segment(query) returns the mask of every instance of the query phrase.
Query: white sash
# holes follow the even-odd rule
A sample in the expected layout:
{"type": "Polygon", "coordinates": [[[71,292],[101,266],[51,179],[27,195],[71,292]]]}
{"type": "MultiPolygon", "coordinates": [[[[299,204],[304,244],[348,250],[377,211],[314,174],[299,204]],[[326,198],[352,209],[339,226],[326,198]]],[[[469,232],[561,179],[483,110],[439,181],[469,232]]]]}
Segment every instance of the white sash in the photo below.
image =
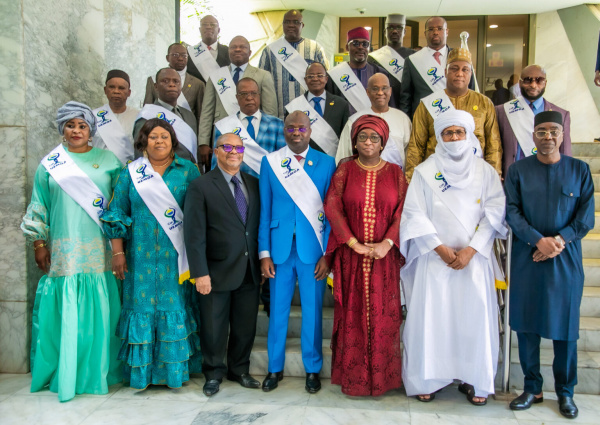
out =
{"type": "Polygon", "coordinates": [[[351,103],[355,110],[367,109],[371,107],[371,103],[361,82],[352,70],[347,62],[344,62],[329,70],[328,73],[333,81],[340,90],[346,99],[351,103]]]}
{"type": "Polygon", "coordinates": [[[190,57],[204,79],[207,82],[211,74],[220,68],[216,60],[212,55],[205,44],[201,41],[197,45],[193,46],[189,45],[187,49],[190,57]]]}
{"type": "Polygon", "coordinates": [[[307,92],[308,88],[304,79],[306,70],[308,66],[307,62],[293,46],[282,37],[274,42],[267,46],[274,55],[277,60],[296,80],[307,92]]]}
{"type": "Polygon", "coordinates": [[[483,163],[476,161],[476,166],[475,175],[472,180],[472,184],[465,188],[458,190],[449,185],[443,176],[436,167],[435,161],[431,160],[422,164],[422,166],[416,169],[421,175],[433,192],[444,204],[452,213],[462,225],[470,238],[472,238],[482,217],[482,208],[483,204],[481,201],[483,186],[483,163]]]}
{"type": "Polygon", "coordinates": [[[525,100],[521,95],[515,99],[504,104],[503,106],[510,125],[525,156],[527,157],[537,153],[537,149],[533,140],[534,123],[535,117],[532,109],[528,107],[525,100]]]}
{"type": "Polygon", "coordinates": [[[394,49],[386,45],[375,51],[370,53],[370,56],[373,58],[391,74],[394,77],[401,83],[405,59],[394,49]]]}
{"type": "Polygon", "coordinates": [[[297,206],[310,223],[320,244],[321,248],[324,253],[323,240],[323,235],[325,228],[324,221],[325,217],[324,213],[323,204],[320,194],[314,183],[293,155],[287,156],[288,149],[287,146],[267,155],[268,162],[281,184],[297,206]]]}
{"type": "MultiPolygon", "coordinates": [[[[191,107],[188,102],[183,93],[183,89],[184,81],[181,82],[182,86],[182,90],[177,100],[177,105],[185,108],[189,111],[191,112],[192,111],[191,107]]],[[[155,76],[151,77],[153,82],[155,83],[155,76]]]]}
{"type": "Polygon", "coordinates": [[[154,118],[160,118],[170,123],[175,131],[177,138],[191,153],[195,160],[197,157],[197,136],[191,127],[179,116],[161,106],[153,104],[146,104],[137,116],[136,121],[141,118],[148,120],[154,118]]]}
{"type": "Polygon", "coordinates": [[[319,146],[326,153],[331,156],[335,157],[337,150],[339,140],[334,131],[324,118],[315,111],[304,95],[300,95],[285,106],[286,110],[290,113],[298,110],[303,112],[309,117],[312,131],[311,137],[319,146]]]}
{"type": "Polygon", "coordinates": [[[127,166],[133,183],[138,193],[152,214],[161,226],[171,241],[178,254],[179,284],[190,278],[190,274],[184,240],[183,215],[183,211],[177,202],[162,178],[161,175],[154,171],[149,161],[145,158],[141,157],[132,162],[127,166]]]}
{"type": "MultiPolygon", "coordinates": [[[[434,120],[443,113],[455,110],[454,106],[444,90],[433,93],[421,99],[421,101],[434,120]]],[[[481,158],[483,157],[483,153],[481,149],[481,146],[476,136],[472,133],[471,137],[473,144],[474,154],[481,158]]]]}
{"type": "Polygon", "coordinates": [[[107,103],[101,107],[93,110],[93,114],[96,116],[97,130],[109,150],[115,154],[122,164],[127,164],[128,161],[133,160],[134,156],[133,144],[131,135],[125,133],[120,123],[114,115],[114,114],[107,103]]]}
{"type": "Polygon", "coordinates": [[[41,163],[61,188],[64,191],[99,225],[103,232],[103,229],[99,219],[102,215],[108,203],[106,197],[94,182],[90,178],[75,162],[66,151],[61,143],[42,159],[41,163]]]}
{"type": "MultiPolygon", "coordinates": [[[[236,98],[236,88],[229,66],[224,66],[213,72],[210,77],[224,108],[228,115],[233,115],[239,111],[239,105],[236,98]]],[[[243,78],[241,74],[239,78],[243,78]]]]}
{"type": "MultiPolygon", "coordinates": [[[[246,149],[243,156],[243,162],[258,174],[260,175],[261,162],[263,157],[269,153],[253,139],[252,139],[240,120],[236,114],[235,114],[218,121],[215,125],[221,134],[232,133],[238,135],[241,139],[246,149]]],[[[258,137],[259,128],[256,128],[256,133],[255,137],[258,137]]]]}
{"type": "Polygon", "coordinates": [[[430,53],[428,49],[425,48],[414,54],[410,55],[410,60],[414,65],[417,71],[422,77],[423,79],[433,92],[445,89],[446,85],[445,71],[442,66],[438,63],[430,53]]]}

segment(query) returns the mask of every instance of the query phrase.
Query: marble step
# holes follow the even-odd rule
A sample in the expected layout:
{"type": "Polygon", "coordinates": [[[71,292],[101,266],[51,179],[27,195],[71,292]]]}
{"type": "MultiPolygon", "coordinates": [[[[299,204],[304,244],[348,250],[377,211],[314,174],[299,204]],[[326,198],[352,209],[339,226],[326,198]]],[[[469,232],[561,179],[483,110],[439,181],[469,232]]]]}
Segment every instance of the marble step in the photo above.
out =
{"type": "Polygon", "coordinates": [[[590,142],[591,143],[582,142],[577,143],[572,143],[571,148],[572,146],[572,155],[575,157],[600,157],[600,143],[590,142]]]}
{"type": "MultiPolygon", "coordinates": [[[[302,314],[300,306],[292,306],[289,319],[287,337],[290,338],[300,338],[301,334],[302,314]]],[[[333,324],[333,307],[323,307],[323,337],[329,338],[332,334],[333,324]]],[[[256,336],[266,337],[268,334],[269,319],[264,311],[260,310],[258,314],[257,321],[257,329],[256,336]]]]}
{"type": "MultiPolygon", "coordinates": [[[[577,354],[578,360],[577,375],[578,383],[575,387],[575,394],[600,394],[600,352],[590,352],[579,349],[577,354]]],[[[540,351],[541,373],[543,378],[543,390],[554,394],[554,382],[552,370],[553,352],[552,348],[542,348],[540,351]]],[[[510,383],[510,388],[523,388],[524,379],[521,367],[519,361],[518,348],[512,348],[511,352],[510,383]]]]}
{"type": "Polygon", "coordinates": [[[583,261],[584,271],[585,277],[584,286],[591,286],[596,287],[600,286],[600,259],[584,258],[583,261]]]}
{"type": "Polygon", "coordinates": [[[583,255],[584,259],[600,259],[600,234],[593,233],[589,233],[582,239],[582,247],[583,255]]]}
{"type": "MultiPolygon", "coordinates": [[[[600,353],[600,318],[594,317],[588,317],[582,316],[580,319],[580,333],[578,343],[578,349],[584,351],[600,353]]],[[[552,349],[553,345],[552,340],[542,339],[541,344],[541,348],[548,349],[552,349]]],[[[511,347],[518,347],[518,340],[515,332],[513,330],[511,340],[511,347]]]]}
{"type": "MultiPolygon", "coordinates": [[[[594,228],[588,232],[594,234],[599,234],[600,232],[600,208],[596,203],[595,208],[596,208],[595,215],[595,224],[594,228]]],[[[595,196],[596,198],[596,194],[595,192],[595,196]]],[[[597,194],[600,195],[600,193],[597,194]]]]}
{"type": "Polygon", "coordinates": [[[579,159],[585,162],[589,165],[591,173],[594,174],[600,173],[600,156],[596,157],[596,156],[592,157],[580,157],[576,158],[579,159]]]}
{"type": "MultiPolygon", "coordinates": [[[[600,211],[600,207],[599,203],[600,201],[600,192],[594,192],[595,210],[596,213],[600,211]]],[[[594,186],[599,188],[600,188],[600,186],[594,186]]]]}
{"type": "Polygon", "coordinates": [[[581,317],[589,317],[600,318],[600,287],[583,287],[583,297],[581,303],[580,309],[580,313],[581,317]]]}

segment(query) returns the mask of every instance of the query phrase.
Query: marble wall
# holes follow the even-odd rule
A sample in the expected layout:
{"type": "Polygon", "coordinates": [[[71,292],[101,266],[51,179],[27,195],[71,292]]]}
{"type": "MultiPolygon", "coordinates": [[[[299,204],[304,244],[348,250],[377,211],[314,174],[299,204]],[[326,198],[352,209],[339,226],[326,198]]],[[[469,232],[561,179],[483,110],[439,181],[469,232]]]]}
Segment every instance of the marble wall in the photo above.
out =
{"type": "Polygon", "coordinates": [[[32,178],[42,156],[60,141],[54,121],[57,108],[69,100],[77,100],[96,108],[106,102],[103,92],[104,80],[107,71],[118,67],[129,73],[132,85],[131,105],[139,106],[143,100],[147,76],[166,65],[166,47],[175,41],[175,2],[171,0],[59,0],[52,1],[20,0],[3,2],[0,24],[0,159],[3,168],[0,183],[0,255],[3,260],[0,264],[0,372],[26,373],[29,369],[30,319],[35,291],[40,275],[35,266],[31,247],[26,245],[19,226],[30,196],[32,178]]]}

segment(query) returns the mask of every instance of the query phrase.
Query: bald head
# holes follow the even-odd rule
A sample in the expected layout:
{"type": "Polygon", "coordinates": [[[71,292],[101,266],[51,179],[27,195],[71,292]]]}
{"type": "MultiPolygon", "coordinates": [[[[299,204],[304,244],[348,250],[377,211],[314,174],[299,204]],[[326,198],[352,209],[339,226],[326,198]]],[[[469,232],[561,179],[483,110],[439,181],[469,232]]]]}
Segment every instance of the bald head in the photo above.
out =
{"type": "Polygon", "coordinates": [[[220,29],[218,21],[214,16],[210,15],[205,15],[200,21],[200,31],[202,42],[208,45],[214,44],[217,40],[220,29]]]}
{"type": "Polygon", "coordinates": [[[249,41],[245,37],[241,36],[235,36],[229,44],[229,53],[230,59],[233,64],[237,66],[241,66],[248,63],[251,53],[249,41]]]}
{"type": "Polygon", "coordinates": [[[310,120],[307,115],[300,111],[294,111],[287,116],[285,120],[284,135],[287,145],[295,154],[299,154],[305,151],[308,147],[311,135],[310,120]]]}
{"type": "Polygon", "coordinates": [[[521,77],[519,82],[521,93],[526,100],[532,102],[542,97],[545,91],[546,83],[546,71],[541,66],[533,64],[528,66],[522,70],[521,77]]]}
{"type": "Polygon", "coordinates": [[[522,70],[522,77],[524,76],[528,76],[529,74],[533,72],[542,74],[545,78],[546,74],[546,73],[545,69],[541,66],[536,64],[533,64],[526,67],[522,70]]]}
{"type": "Polygon", "coordinates": [[[291,43],[300,41],[301,37],[302,30],[304,26],[302,14],[299,10],[292,9],[287,12],[284,16],[282,25],[284,36],[286,40],[291,43]]]}
{"type": "Polygon", "coordinates": [[[377,73],[370,77],[367,84],[367,94],[371,103],[371,108],[376,112],[381,113],[389,111],[389,103],[391,95],[391,89],[389,79],[387,76],[381,73],[377,73]]]}

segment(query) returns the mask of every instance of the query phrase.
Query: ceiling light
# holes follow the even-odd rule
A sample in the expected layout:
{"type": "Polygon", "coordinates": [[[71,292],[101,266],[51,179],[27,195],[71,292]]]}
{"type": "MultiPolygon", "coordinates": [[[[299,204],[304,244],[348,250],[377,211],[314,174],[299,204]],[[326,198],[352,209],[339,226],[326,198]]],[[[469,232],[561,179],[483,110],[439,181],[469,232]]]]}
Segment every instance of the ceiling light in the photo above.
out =
{"type": "Polygon", "coordinates": [[[367,31],[371,31],[372,29],[372,27],[367,26],[363,28],[367,30],[367,31]]]}
{"type": "Polygon", "coordinates": [[[486,44],[486,47],[490,47],[493,45],[491,44],[486,44]]]}
{"type": "Polygon", "coordinates": [[[498,28],[498,25],[497,24],[493,24],[488,27],[492,29],[498,28]]]}

